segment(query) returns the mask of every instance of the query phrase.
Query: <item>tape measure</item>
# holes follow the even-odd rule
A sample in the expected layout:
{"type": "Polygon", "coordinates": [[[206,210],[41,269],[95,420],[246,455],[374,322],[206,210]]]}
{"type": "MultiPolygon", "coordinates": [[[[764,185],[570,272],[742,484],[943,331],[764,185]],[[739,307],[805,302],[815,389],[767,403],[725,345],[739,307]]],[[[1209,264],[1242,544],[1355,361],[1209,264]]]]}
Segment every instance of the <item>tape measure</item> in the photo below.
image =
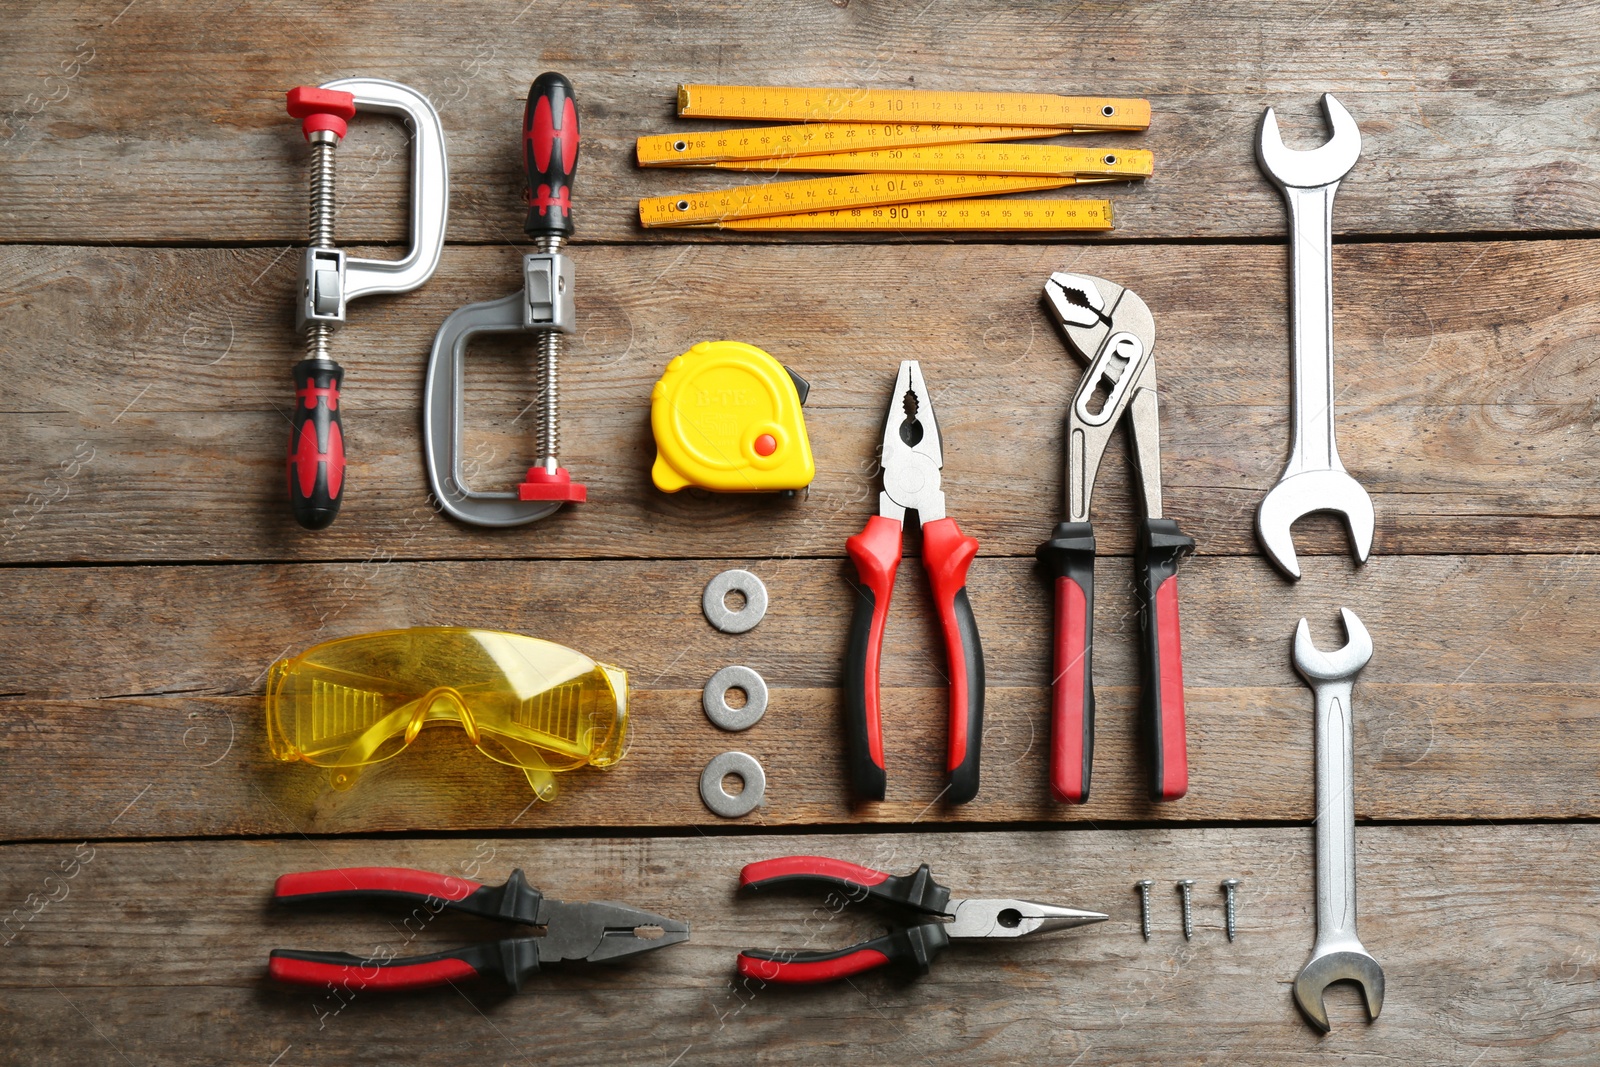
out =
{"type": "Polygon", "coordinates": [[[1064,133],[1058,128],[1038,126],[1016,127],[991,125],[973,126],[933,123],[867,123],[843,122],[778,126],[646,136],[637,138],[637,162],[641,167],[707,166],[726,161],[766,159],[865,149],[936,145],[1050,137],[1064,133]]]}
{"type": "Polygon", "coordinates": [[[982,124],[1053,127],[1064,132],[1088,132],[1148,129],[1151,107],[1146,99],[1071,97],[1050,94],[930,91],[924,90],[774,87],[685,84],[679,86],[678,109],[679,117],[806,122],[829,121],[982,124]]]}
{"type": "Polygon", "coordinates": [[[859,174],[844,176],[758,184],[708,192],[641,199],[639,208],[642,227],[678,226],[795,213],[856,208],[1014,192],[1048,190],[1078,183],[1076,178],[930,174],[859,174]]]}
{"type": "Polygon", "coordinates": [[[1114,228],[1111,202],[1103,200],[1027,200],[963,199],[857,209],[810,212],[749,219],[740,219],[690,227],[759,232],[848,231],[916,232],[921,231],[1003,231],[1007,232],[1104,231],[1114,228]]]}
{"type": "Polygon", "coordinates": [[[805,381],[765,351],[738,341],[701,342],[671,361],[651,393],[651,423],[657,450],[651,479],[662,492],[673,493],[692,485],[725,492],[758,492],[802,489],[815,477],[815,466],[801,409],[811,388],[805,381]]]}
{"type": "Polygon", "coordinates": [[[720,169],[781,172],[987,174],[1021,176],[1073,176],[1085,179],[1117,180],[1146,178],[1153,172],[1153,153],[1147,150],[1132,150],[1070,147],[1051,145],[958,144],[934,147],[886,148],[754,161],[728,161],[712,165],[720,169]]]}

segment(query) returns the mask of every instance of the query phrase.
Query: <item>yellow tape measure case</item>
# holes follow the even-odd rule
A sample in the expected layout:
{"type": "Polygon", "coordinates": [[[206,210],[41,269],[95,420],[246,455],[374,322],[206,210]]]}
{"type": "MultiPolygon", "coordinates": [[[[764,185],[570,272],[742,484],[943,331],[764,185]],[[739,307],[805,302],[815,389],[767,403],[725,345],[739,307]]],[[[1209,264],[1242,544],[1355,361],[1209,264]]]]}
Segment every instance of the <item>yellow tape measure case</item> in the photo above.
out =
{"type": "Polygon", "coordinates": [[[691,485],[723,492],[764,492],[802,489],[814,479],[815,467],[801,409],[810,386],[764,350],[738,341],[701,342],[672,361],[651,392],[651,420],[657,451],[651,477],[658,489],[671,494],[691,485]]]}

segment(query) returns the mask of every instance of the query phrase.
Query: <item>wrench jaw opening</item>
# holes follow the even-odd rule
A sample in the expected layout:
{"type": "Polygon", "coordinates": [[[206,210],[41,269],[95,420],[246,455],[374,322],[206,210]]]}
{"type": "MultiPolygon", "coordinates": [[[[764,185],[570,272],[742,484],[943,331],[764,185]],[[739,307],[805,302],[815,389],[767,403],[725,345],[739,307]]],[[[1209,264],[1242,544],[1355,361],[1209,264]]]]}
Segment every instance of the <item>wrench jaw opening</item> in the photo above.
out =
{"type": "Polygon", "coordinates": [[[1327,1016],[1324,998],[1326,988],[1335,982],[1350,981],[1360,986],[1371,1022],[1380,1016],[1385,990],[1385,980],[1380,965],[1357,942],[1355,949],[1344,949],[1315,954],[1295,979],[1293,993],[1296,1004],[1312,1025],[1322,1033],[1330,1032],[1331,1026],[1327,1016]]]}
{"type": "Polygon", "coordinates": [[[1337,183],[1352,169],[1360,157],[1361,137],[1356,121],[1332,94],[1323,94],[1322,106],[1334,135],[1322,146],[1310,151],[1291,150],[1283,144],[1274,108],[1269,107],[1263,114],[1257,137],[1257,163],[1274,183],[1283,188],[1315,189],[1337,183]]]}
{"type": "Polygon", "coordinates": [[[1332,512],[1342,515],[1357,562],[1364,563],[1369,556],[1375,530],[1375,514],[1369,494],[1355,479],[1342,469],[1304,471],[1283,477],[1264,497],[1257,511],[1256,526],[1259,541],[1270,561],[1290,579],[1299,580],[1301,573],[1293,541],[1292,525],[1303,516],[1318,512],[1332,512]]]}

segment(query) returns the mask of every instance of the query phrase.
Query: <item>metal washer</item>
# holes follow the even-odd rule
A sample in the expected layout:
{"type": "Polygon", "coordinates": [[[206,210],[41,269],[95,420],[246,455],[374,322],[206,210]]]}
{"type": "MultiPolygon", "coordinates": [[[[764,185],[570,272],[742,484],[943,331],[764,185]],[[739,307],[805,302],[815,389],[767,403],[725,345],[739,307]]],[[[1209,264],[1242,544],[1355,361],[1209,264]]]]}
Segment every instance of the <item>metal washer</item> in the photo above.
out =
{"type": "Polygon", "coordinates": [[[715,757],[708,763],[700,778],[700,794],[705,805],[716,815],[726,818],[737,818],[752,812],[763,800],[765,785],[765,774],[759,762],[745,752],[729,751],[715,757]],[[744,781],[744,789],[738,796],[727,793],[722,786],[722,779],[729,773],[738,775],[744,781]]]}
{"type": "Polygon", "coordinates": [[[710,678],[703,690],[703,708],[710,721],[721,729],[735,732],[747,729],[758,723],[767,710],[769,695],[765,681],[759,673],[747,666],[735,665],[722,668],[710,678]],[[726,694],[732,688],[742,689],[747,695],[746,704],[740,708],[733,708],[727,703],[726,694]]]}
{"type": "Polygon", "coordinates": [[[718,574],[707,583],[702,598],[703,612],[710,623],[721,632],[732,634],[744,633],[757,625],[765,615],[768,604],[767,589],[759,578],[748,570],[732,569],[718,574]],[[734,591],[742,592],[746,601],[745,606],[737,612],[729,609],[725,602],[727,594],[734,591]]]}

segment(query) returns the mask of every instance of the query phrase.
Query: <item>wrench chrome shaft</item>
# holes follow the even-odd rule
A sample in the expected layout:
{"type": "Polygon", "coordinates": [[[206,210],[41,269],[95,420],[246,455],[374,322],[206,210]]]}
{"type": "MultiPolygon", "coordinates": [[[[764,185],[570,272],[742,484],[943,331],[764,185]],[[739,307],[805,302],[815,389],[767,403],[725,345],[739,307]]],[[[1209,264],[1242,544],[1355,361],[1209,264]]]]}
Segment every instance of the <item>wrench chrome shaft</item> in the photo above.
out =
{"type": "Polygon", "coordinates": [[[1349,641],[1340,651],[1325,655],[1312,644],[1306,619],[1301,619],[1295,635],[1294,663],[1315,693],[1316,865],[1316,936],[1311,957],[1294,982],[1294,999],[1314,1026],[1325,1032],[1330,1029],[1323,1000],[1325,986],[1339,980],[1353,980],[1362,987],[1370,1017],[1376,1020],[1381,1010],[1384,992],[1383,972],[1357,936],[1356,865],[1353,792],[1353,726],[1351,696],[1355,677],[1370,659],[1373,647],[1369,633],[1352,611],[1341,610],[1349,641]]]}
{"type": "Polygon", "coordinates": [[[1360,132],[1349,114],[1332,95],[1324,95],[1322,103],[1335,132],[1332,140],[1310,152],[1293,152],[1283,146],[1273,109],[1265,111],[1257,144],[1258,161],[1264,173],[1281,189],[1288,211],[1291,254],[1291,329],[1293,360],[1292,446],[1289,459],[1276,485],[1261,502],[1257,517],[1258,535],[1270,560],[1292,579],[1300,576],[1290,528],[1297,519],[1316,510],[1343,513],[1356,556],[1363,563],[1369,552],[1375,523],[1369,495],[1345,470],[1338,456],[1334,432],[1332,248],[1332,209],[1339,183],[1360,157],[1360,132]]]}

